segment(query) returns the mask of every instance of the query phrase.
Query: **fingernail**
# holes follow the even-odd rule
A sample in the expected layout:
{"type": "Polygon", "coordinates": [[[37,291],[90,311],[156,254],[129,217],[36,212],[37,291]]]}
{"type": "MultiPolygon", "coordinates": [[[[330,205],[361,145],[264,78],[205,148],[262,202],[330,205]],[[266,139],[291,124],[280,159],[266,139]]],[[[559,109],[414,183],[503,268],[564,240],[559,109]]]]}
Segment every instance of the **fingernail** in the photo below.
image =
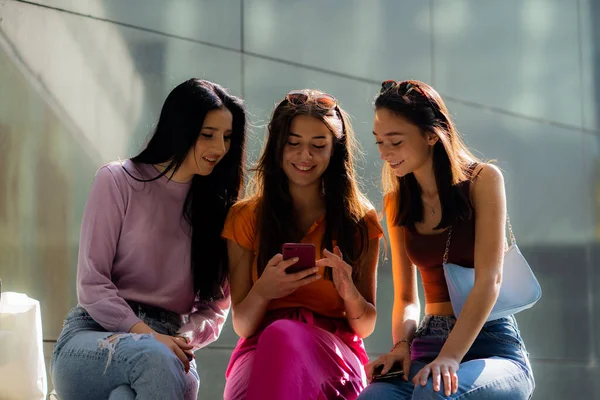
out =
{"type": "Polygon", "coordinates": [[[296,261],[300,260],[299,259],[299,257],[295,257],[291,260],[296,261]]]}
{"type": "Polygon", "coordinates": [[[318,267],[314,267],[316,268],[312,268],[314,269],[311,271],[316,272],[318,271],[318,267]]]}

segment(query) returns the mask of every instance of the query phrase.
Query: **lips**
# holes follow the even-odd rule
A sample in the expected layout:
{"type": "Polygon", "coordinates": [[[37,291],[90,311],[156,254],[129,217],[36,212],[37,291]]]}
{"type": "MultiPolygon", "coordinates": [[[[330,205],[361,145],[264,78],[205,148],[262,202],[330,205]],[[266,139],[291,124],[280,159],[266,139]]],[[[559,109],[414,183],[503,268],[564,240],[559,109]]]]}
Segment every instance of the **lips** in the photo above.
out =
{"type": "Polygon", "coordinates": [[[297,170],[301,172],[308,172],[314,169],[316,167],[313,165],[297,164],[293,164],[292,162],[292,164],[295,168],[297,170]]]}
{"type": "Polygon", "coordinates": [[[388,163],[392,169],[394,169],[400,166],[403,162],[404,161],[400,161],[396,162],[388,162],[388,163]]]}
{"type": "Polygon", "coordinates": [[[219,159],[218,157],[207,156],[203,156],[205,157],[202,157],[205,162],[212,166],[216,165],[216,164],[219,159]]]}

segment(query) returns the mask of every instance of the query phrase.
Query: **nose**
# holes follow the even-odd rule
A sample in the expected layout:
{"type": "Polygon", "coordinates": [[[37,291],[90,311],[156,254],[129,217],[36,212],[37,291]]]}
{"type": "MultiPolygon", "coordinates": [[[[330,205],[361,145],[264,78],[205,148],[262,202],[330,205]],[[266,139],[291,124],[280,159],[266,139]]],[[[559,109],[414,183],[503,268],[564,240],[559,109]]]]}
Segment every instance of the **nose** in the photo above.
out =
{"type": "Polygon", "coordinates": [[[312,154],[310,150],[311,150],[310,145],[305,145],[303,146],[298,146],[300,147],[299,152],[300,150],[300,155],[303,159],[306,158],[312,158],[312,154]]]}
{"type": "Polygon", "coordinates": [[[390,153],[389,149],[387,149],[383,146],[379,146],[380,157],[383,161],[387,161],[389,159],[390,153]]]}
{"type": "Polygon", "coordinates": [[[217,154],[215,155],[221,156],[225,154],[227,150],[227,145],[225,139],[222,137],[218,139],[213,141],[214,145],[212,146],[212,150],[217,154]]]}

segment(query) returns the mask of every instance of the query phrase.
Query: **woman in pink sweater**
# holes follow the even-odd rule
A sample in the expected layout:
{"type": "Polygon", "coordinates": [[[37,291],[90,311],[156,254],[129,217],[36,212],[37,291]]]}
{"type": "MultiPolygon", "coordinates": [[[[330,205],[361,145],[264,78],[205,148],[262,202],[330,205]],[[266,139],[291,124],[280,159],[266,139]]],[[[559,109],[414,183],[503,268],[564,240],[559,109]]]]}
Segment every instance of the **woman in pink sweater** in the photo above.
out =
{"type": "Polygon", "coordinates": [[[197,79],[191,79],[176,87],[166,99],[155,131],[145,150],[130,160],[108,163],[97,172],[83,215],[77,272],[77,289],[79,305],[69,313],[53,353],[50,367],[53,383],[61,399],[196,399],[199,385],[193,352],[217,339],[230,308],[226,244],[220,236],[228,210],[236,202],[243,184],[243,169],[245,154],[246,110],[242,100],[229,94],[220,85],[197,79]]]}

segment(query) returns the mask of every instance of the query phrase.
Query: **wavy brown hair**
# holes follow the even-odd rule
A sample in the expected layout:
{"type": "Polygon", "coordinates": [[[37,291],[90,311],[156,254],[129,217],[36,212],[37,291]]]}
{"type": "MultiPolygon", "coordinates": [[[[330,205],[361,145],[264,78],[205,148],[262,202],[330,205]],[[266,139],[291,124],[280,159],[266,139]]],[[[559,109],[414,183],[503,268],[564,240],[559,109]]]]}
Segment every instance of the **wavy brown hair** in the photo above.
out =
{"type": "MultiPolygon", "coordinates": [[[[436,229],[445,228],[459,220],[469,220],[472,216],[473,210],[467,193],[460,186],[470,179],[474,166],[480,162],[470,151],[463,141],[451,118],[448,110],[440,95],[431,86],[419,81],[407,80],[398,83],[380,93],[375,100],[375,109],[386,109],[405,118],[419,127],[422,134],[433,133],[439,138],[433,149],[433,165],[442,212],[442,217],[436,229]]],[[[392,194],[391,198],[396,202],[394,221],[395,225],[414,228],[415,223],[423,221],[423,202],[421,198],[421,189],[413,173],[398,178],[386,162],[383,169],[382,178],[384,194],[392,194]]]]}
{"type": "MultiPolygon", "coordinates": [[[[365,215],[372,208],[368,200],[361,192],[355,179],[354,158],[357,151],[357,142],[349,120],[348,114],[337,105],[331,109],[320,108],[312,98],[321,91],[309,90],[311,95],[306,103],[300,105],[292,104],[285,98],[276,107],[268,125],[266,142],[258,162],[253,170],[254,175],[251,187],[249,191],[257,202],[256,234],[260,241],[257,258],[258,272],[260,276],[270,258],[281,251],[281,246],[287,242],[299,242],[305,233],[300,231],[288,186],[288,179],[282,168],[283,152],[290,135],[290,127],[293,119],[299,115],[311,116],[323,122],[333,134],[333,152],[328,167],[321,177],[326,209],[326,232],[320,247],[330,249],[335,239],[343,254],[345,261],[353,266],[355,279],[361,274],[360,267],[369,245],[365,215]]],[[[331,272],[327,268],[325,276],[330,278],[331,272]]]]}

